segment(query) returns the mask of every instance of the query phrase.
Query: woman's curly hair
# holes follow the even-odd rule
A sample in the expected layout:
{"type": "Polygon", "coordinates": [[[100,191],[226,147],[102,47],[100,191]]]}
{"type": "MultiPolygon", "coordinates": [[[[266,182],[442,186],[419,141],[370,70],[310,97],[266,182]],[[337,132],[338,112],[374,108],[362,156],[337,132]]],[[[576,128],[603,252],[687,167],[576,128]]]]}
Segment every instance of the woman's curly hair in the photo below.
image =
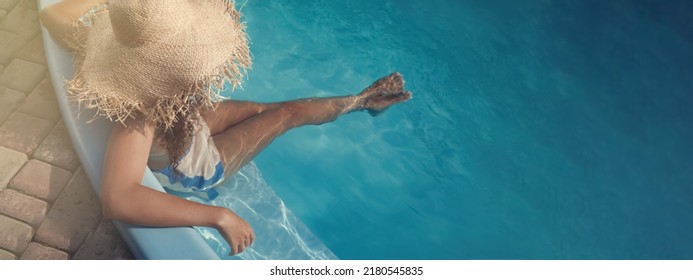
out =
{"type": "Polygon", "coordinates": [[[193,101],[188,103],[189,104],[186,110],[182,110],[177,113],[175,120],[170,127],[166,128],[162,124],[157,125],[156,134],[159,145],[167,150],[171,167],[176,175],[182,175],[177,168],[182,158],[186,154],[187,147],[191,142],[196,131],[200,126],[200,122],[203,122],[202,114],[205,110],[205,106],[198,102],[193,101]]]}

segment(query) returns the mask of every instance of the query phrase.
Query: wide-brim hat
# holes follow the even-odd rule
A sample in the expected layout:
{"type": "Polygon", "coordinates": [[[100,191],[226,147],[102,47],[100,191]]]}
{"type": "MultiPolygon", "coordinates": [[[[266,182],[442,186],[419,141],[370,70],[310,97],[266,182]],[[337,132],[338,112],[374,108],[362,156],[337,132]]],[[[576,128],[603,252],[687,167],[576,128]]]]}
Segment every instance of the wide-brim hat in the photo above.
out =
{"type": "Polygon", "coordinates": [[[105,116],[112,120],[121,122],[130,117],[140,117],[145,121],[168,130],[176,120],[176,116],[188,110],[190,106],[209,106],[221,98],[219,94],[225,85],[239,86],[251,62],[245,26],[241,21],[232,1],[221,0],[111,0],[106,7],[91,17],[91,26],[77,36],[79,44],[76,51],[75,76],[67,83],[70,97],[78,101],[80,105],[96,109],[99,115],[105,116]]]}

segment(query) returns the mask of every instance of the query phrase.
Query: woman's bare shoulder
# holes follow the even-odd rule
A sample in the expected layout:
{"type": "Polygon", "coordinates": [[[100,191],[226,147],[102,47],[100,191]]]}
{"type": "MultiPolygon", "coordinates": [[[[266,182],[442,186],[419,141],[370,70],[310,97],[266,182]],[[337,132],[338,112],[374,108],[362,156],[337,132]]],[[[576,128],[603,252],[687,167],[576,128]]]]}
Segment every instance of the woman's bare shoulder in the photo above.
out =
{"type": "Polygon", "coordinates": [[[139,150],[146,146],[146,151],[145,155],[149,154],[150,147],[156,137],[155,134],[155,127],[138,119],[129,118],[121,122],[115,122],[109,141],[109,146],[113,144],[124,144],[124,147],[130,149],[135,149],[139,150]]]}

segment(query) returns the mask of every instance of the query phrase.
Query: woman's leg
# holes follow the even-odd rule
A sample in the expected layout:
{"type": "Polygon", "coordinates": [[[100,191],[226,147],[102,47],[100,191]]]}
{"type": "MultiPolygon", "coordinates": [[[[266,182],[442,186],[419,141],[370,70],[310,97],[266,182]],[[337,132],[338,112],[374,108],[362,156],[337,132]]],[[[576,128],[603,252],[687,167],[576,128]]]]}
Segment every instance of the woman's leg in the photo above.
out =
{"type": "MultiPolygon", "coordinates": [[[[276,138],[292,128],[310,124],[316,125],[335,120],[340,115],[357,110],[368,110],[373,114],[383,111],[391,105],[411,99],[411,92],[404,92],[404,83],[402,77],[398,73],[394,73],[389,76],[382,78],[358,95],[339,97],[305,99],[286,102],[269,104],[259,113],[250,116],[212,137],[224,163],[227,174],[233,174],[253,158],[276,138]]],[[[249,103],[251,107],[258,103],[249,103]]]]}
{"type": "Polygon", "coordinates": [[[267,110],[275,108],[281,105],[281,103],[261,103],[245,101],[226,100],[217,104],[215,108],[201,114],[209,128],[212,136],[214,136],[225,131],[229,128],[238,124],[267,110]]]}

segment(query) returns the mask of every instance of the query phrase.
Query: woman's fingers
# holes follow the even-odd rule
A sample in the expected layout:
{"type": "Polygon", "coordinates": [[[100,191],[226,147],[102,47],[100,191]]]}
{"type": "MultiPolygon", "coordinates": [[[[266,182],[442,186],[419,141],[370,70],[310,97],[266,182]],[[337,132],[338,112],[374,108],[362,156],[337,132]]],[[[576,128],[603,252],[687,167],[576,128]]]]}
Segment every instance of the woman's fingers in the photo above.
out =
{"type": "Polygon", "coordinates": [[[238,250],[237,252],[238,247],[237,244],[232,244],[234,243],[230,244],[231,251],[230,256],[232,256],[238,254],[238,250]]]}
{"type": "Polygon", "coordinates": [[[228,243],[231,250],[231,255],[235,255],[241,253],[254,242],[255,235],[250,225],[244,220],[231,211],[226,211],[226,217],[225,215],[217,228],[228,243]]]}
{"type": "Polygon", "coordinates": [[[231,255],[234,255],[242,253],[246,248],[251,246],[254,241],[255,236],[253,232],[251,230],[251,232],[244,235],[239,236],[235,238],[231,238],[230,246],[232,250],[231,255]]]}
{"type": "Polygon", "coordinates": [[[247,247],[241,239],[239,242],[234,243],[230,246],[232,250],[231,255],[236,255],[242,253],[245,249],[247,247]]]}

